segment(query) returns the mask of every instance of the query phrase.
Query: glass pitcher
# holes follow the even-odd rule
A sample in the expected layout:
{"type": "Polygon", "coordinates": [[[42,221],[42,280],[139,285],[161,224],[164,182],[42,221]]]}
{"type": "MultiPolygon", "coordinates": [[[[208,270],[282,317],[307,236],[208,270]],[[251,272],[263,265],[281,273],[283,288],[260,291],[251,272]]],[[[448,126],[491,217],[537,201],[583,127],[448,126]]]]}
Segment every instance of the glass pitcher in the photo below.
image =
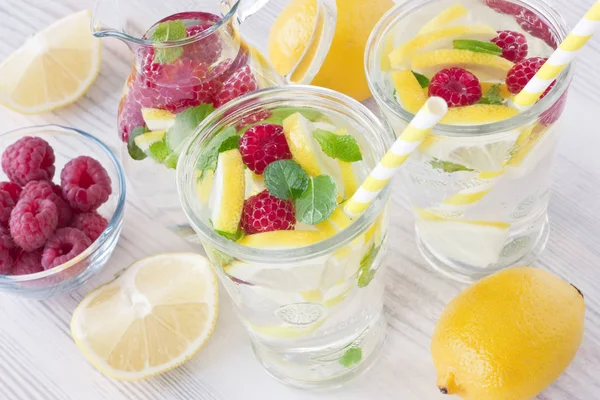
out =
{"type": "MultiPolygon", "coordinates": [[[[270,26],[274,21],[273,12],[262,12],[254,18],[250,18],[271,1],[263,0],[97,0],[92,20],[92,33],[97,37],[113,37],[126,42],[134,56],[134,66],[125,83],[118,110],[118,134],[123,143],[121,157],[128,177],[137,194],[145,201],[149,212],[167,226],[185,230],[186,223],[178,202],[174,171],[180,151],[185,141],[201,121],[216,108],[244,94],[261,88],[289,83],[309,83],[317,73],[327,54],[334,34],[337,12],[335,0],[316,0],[317,16],[314,31],[302,58],[286,76],[279,76],[270,66],[260,50],[265,49],[270,26]],[[247,36],[241,25],[252,26],[252,32],[247,36]]],[[[266,116],[256,114],[239,123],[238,130],[266,116]]],[[[279,0],[269,9],[277,11],[287,2],[279,0]]]]}

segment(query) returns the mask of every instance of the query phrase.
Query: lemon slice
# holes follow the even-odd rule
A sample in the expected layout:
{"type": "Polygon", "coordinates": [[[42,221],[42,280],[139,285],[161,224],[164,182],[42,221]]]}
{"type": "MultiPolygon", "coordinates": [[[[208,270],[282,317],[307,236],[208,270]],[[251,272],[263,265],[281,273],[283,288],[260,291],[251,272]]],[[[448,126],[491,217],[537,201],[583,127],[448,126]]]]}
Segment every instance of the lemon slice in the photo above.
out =
{"type": "Polygon", "coordinates": [[[425,213],[421,212],[416,224],[418,233],[421,239],[431,252],[441,259],[446,259],[479,268],[485,268],[496,264],[499,260],[507,238],[510,224],[500,222],[448,220],[425,213]]]}
{"type": "Polygon", "coordinates": [[[431,135],[423,142],[419,148],[422,153],[433,158],[457,164],[476,171],[481,172],[485,171],[490,172],[500,171],[504,166],[505,162],[509,160],[520,132],[509,132],[493,138],[486,137],[478,138],[452,138],[435,135],[431,135]]]}
{"type": "Polygon", "coordinates": [[[264,182],[264,176],[256,174],[249,169],[245,169],[245,197],[247,198],[255,195],[261,192],[267,188],[264,182]]]}
{"type": "Polygon", "coordinates": [[[74,312],[71,322],[71,331],[75,342],[88,361],[104,374],[115,379],[124,380],[140,380],[173,369],[193,357],[208,340],[215,326],[218,308],[218,283],[206,259],[198,254],[188,253],[166,253],[152,256],[135,262],[115,280],[96,289],[83,299],[74,312]]]}
{"type": "Polygon", "coordinates": [[[142,114],[144,121],[146,125],[150,131],[166,131],[172,127],[175,122],[175,114],[165,110],[150,108],[142,108],[142,114]]]}
{"type": "Polygon", "coordinates": [[[425,103],[427,101],[428,97],[411,70],[403,70],[401,71],[396,71],[392,72],[391,76],[393,84],[396,90],[397,99],[404,109],[414,114],[416,114],[425,103]]]}
{"type": "Polygon", "coordinates": [[[464,17],[468,15],[469,11],[461,4],[456,4],[449,7],[433,18],[427,23],[419,30],[418,35],[422,35],[442,29],[456,22],[464,17]]]}
{"type": "Polygon", "coordinates": [[[134,142],[144,153],[149,154],[149,150],[150,146],[154,143],[159,142],[163,139],[166,133],[165,131],[152,131],[136,136],[134,142]]]}
{"type": "Polygon", "coordinates": [[[445,124],[466,125],[476,125],[497,122],[516,116],[519,112],[517,109],[503,105],[474,104],[470,106],[449,108],[448,112],[441,122],[445,124]]]}
{"type": "Polygon", "coordinates": [[[499,85],[500,90],[500,94],[502,98],[507,99],[511,97],[512,95],[509,91],[506,84],[504,83],[501,84],[497,82],[480,82],[481,87],[482,89],[482,93],[485,95],[491,87],[498,85],[499,85]]]}
{"type": "Polygon", "coordinates": [[[459,39],[469,40],[488,41],[496,37],[497,33],[495,29],[486,25],[474,25],[472,26],[464,25],[451,27],[419,35],[408,41],[403,44],[390,53],[389,57],[392,68],[403,68],[408,67],[411,57],[416,54],[428,52],[441,49],[451,49],[453,46],[453,41],[459,39]]]}
{"type": "Polygon", "coordinates": [[[275,231],[267,232],[244,236],[238,243],[248,247],[266,249],[283,249],[308,246],[314,244],[327,238],[324,234],[318,231],[311,231],[292,230],[288,231],[275,231]]]}
{"type": "Polygon", "coordinates": [[[211,218],[214,229],[223,232],[234,234],[238,231],[240,221],[245,197],[245,177],[244,166],[240,152],[236,149],[232,149],[227,151],[220,153],[218,159],[213,181],[209,203],[211,211],[211,218]]]}
{"type": "Polygon", "coordinates": [[[90,32],[90,14],[87,10],[67,16],[48,27],[29,39],[0,65],[0,103],[17,112],[27,114],[35,114],[47,112],[73,103],[85,94],[96,78],[100,69],[101,59],[101,44],[90,32]]]}
{"type": "Polygon", "coordinates": [[[466,69],[472,72],[478,77],[480,81],[504,81],[509,70],[513,67],[513,63],[501,57],[494,55],[466,50],[450,49],[442,49],[416,54],[412,57],[411,66],[412,70],[427,76],[432,76],[443,69],[454,67],[458,67],[466,69]]]}

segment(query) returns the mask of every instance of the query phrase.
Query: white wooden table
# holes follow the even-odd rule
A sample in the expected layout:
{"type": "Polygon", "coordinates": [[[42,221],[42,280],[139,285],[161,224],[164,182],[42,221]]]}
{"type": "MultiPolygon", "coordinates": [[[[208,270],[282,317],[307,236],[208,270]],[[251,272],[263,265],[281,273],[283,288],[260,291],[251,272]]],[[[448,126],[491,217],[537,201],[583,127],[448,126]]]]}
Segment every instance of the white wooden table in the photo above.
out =
{"type": "MultiPolygon", "coordinates": [[[[401,206],[401,188],[398,182],[395,186],[393,214],[389,233],[391,244],[387,258],[388,278],[385,306],[389,322],[388,338],[380,360],[368,373],[342,389],[321,393],[308,393],[287,388],[270,378],[254,358],[246,335],[223,290],[217,328],[206,348],[194,359],[176,370],[141,383],[119,383],[106,378],[87,363],[72,341],[69,330],[70,314],[84,295],[138,258],[158,252],[190,250],[189,246],[168,231],[149,222],[134,192],[129,192],[124,228],[118,247],[105,269],[85,286],[68,295],[42,302],[28,301],[0,294],[0,399],[120,400],[125,399],[394,399],[410,400],[447,398],[437,393],[434,370],[429,351],[430,336],[442,308],[464,287],[442,277],[427,266],[416,249],[411,215],[401,206]]],[[[600,398],[600,126],[597,115],[600,107],[600,40],[597,36],[582,54],[565,117],[550,208],[552,235],[547,249],[535,265],[548,269],[573,283],[585,293],[587,307],[585,336],[577,357],[567,371],[537,399],[552,400],[590,400],[600,398]]],[[[126,46],[114,41],[105,41],[102,70],[96,83],[82,100],[65,109],[42,116],[22,116],[0,107],[0,131],[37,124],[58,123],[91,132],[114,147],[118,146],[115,123],[119,92],[132,63],[126,46]]],[[[30,35],[59,18],[74,11],[92,7],[92,0],[0,0],[0,60],[4,59],[30,35]]],[[[555,0],[555,4],[572,26],[593,1],[589,0],[555,0]]]]}

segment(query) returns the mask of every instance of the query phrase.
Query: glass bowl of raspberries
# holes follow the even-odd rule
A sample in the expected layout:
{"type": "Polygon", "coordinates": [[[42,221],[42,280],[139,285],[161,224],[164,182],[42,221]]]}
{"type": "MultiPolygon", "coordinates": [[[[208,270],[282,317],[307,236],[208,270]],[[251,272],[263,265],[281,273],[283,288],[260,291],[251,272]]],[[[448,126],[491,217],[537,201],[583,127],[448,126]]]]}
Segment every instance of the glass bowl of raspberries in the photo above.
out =
{"type": "Polygon", "coordinates": [[[0,291],[41,299],[68,292],[83,283],[104,266],[116,246],[121,230],[126,192],[124,174],[119,162],[110,149],[103,143],[90,134],[75,129],[52,125],[25,128],[0,134],[0,291]]]}

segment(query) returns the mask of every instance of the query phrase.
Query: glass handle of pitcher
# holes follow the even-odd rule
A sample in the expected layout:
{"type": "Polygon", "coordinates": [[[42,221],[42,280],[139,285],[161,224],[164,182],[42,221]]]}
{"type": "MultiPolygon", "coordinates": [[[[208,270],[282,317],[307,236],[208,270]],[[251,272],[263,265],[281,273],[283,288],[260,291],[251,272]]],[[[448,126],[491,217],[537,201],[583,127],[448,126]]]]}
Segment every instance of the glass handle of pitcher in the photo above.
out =
{"type": "MultiPolygon", "coordinates": [[[[316,0],[318,5],[315,27],[311,38],[301,58],[288,74],[284,76],[286,83],[295,84],[310,84],[319,71],[324,62],[334,37],[337,18],[337,11],[336,0],[316,0]]],[[[242,24],[246,19],[261,9],[273,0],[241,0],[237,15],[237,20],[238,24],[242,24]]]]}

